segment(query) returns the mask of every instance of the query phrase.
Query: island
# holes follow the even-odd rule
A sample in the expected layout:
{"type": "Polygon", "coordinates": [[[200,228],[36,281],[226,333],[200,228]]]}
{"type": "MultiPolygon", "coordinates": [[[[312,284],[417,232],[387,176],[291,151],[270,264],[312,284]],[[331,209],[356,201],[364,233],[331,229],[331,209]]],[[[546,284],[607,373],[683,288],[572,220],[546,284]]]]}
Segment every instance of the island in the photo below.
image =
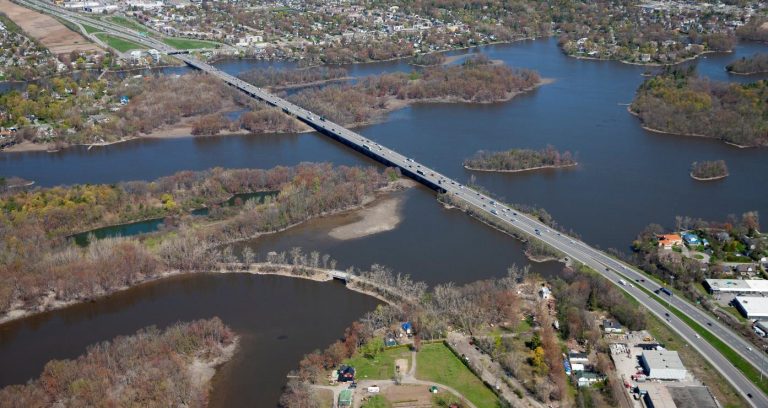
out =
{"type": "Polygon", "coordinates": [[[39,378],[22,385],[13,385],[0,389],[0,400],[15,405],[34,407],[63,406],[174,406],[203,407],[208,405],[208,397],[216,367],[228,361],[235,354],[238,338],[218,317],[186,323],[178,323],[161,331],[153,327],[143,329],[130,336],[123,336],[89,347],[85,354],[73,360],[55,360],[48,362],[39,378]]]}
{"type": "Polygon", "coordinates": [[[645,129],[656,132],[719,139],[729,144],[741,147],[751,147],[768,146],[768,104],[755,102],[765,101],[768,96],[768,81],[759,81],[752,83],[726,83],[714,81],[697,76],[693,68],[667,68],[661,73],[644,81],[637,91],[635,98],[629,108],[629,112],[637,116],[645,129]]]}
{"type": "Polygon", "coordinates": [[[727,166],[724,160],[717,160],[715,161],[710,161],[696,162],[692,163],[690,175],[693,179],[700,181],[710,181],[722,179],[728,176],[729,174],[727,166]]]}
{"type": "Polygon", "coordinates": [[[519,172],[550,168],[561,168],[575,166],[578,164],[574,158],[570,151],[559,152],[553,146],[549,145],[545,148],[540,150],[526,149],[514,149],[496,152],[479,151],[473,156],[464,161],[464,167],[470,170],[496,172],[519,172]]]}
{"type": "Polygon", "coordinates": [[[749,75],[768,72],[768,53],[755,53],[754,55],[748,58],[744,57],[727,65],[726,70],[731,74],[749,75]]]}
{"type": "Polygon", "coordinates": [[[307,89],[292,95],[286,96],[288,100],[330,120],[348,127],[359,126],[381,121],[386,113],[417,103],[493,103],[507,101],[519,94],[533,89],[545,83],[535,71],[524,69],[518,69],[494,62],[482,56],[466,59],[462,64],[453,66],[434,66],[407,73],[393,73],[363,78],[353,84],[336,85],[307,89]]]}

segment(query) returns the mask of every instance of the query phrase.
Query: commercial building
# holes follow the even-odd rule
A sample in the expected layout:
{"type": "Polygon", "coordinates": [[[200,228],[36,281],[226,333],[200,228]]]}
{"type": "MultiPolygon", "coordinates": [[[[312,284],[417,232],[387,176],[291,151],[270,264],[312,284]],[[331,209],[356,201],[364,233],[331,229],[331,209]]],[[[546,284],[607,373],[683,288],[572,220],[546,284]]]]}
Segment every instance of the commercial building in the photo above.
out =
{"type": "Polygon", "coordinates": [[[734,307],[745,317],[749,319],[763,319],[768,318],[768,297],[742,296],[736,296],[733,302],[734,307]]]}
{"type": "Polygon", "coordinates": [[[739,279],[705,279],[704,285],[710,293],[715,294],[727,293],[736,294],[768,294],[768,280],[760,279],[741,280],[739,279]]]}
{"type": "Polygon", "coordinates": [[[661,350],[647,350],[642,353],[640,361],[649,379],[672,380],[682,380],[686,378],[687,374],[687,370],[680,359],[677,351],[661,350]]]}

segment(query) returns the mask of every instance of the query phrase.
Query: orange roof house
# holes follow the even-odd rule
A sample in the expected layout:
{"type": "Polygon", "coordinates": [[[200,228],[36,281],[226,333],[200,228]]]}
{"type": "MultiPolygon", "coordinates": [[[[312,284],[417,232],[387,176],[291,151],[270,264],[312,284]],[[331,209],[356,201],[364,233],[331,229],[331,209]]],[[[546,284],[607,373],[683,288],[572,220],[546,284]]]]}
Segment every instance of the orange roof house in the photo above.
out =
{"type": "Polygon", "coordinates": [[[665,234],[659,236],[659,246],[669,249],[675,246],[680,246],[683,242],[681,236],[678,234],[665,234]]]}

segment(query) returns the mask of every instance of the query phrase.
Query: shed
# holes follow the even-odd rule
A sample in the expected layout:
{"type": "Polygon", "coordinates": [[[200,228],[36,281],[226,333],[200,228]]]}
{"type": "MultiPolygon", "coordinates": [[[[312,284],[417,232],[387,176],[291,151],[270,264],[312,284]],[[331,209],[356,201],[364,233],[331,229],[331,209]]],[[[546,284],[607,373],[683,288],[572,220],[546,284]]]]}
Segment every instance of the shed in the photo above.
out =
{"type": "Polygon", "coordinates": [[[352,405],[353,395],[353,391],[350,389],[345,389],[340,392],[338,399],[338,407],[351,407],[352,405]]]}

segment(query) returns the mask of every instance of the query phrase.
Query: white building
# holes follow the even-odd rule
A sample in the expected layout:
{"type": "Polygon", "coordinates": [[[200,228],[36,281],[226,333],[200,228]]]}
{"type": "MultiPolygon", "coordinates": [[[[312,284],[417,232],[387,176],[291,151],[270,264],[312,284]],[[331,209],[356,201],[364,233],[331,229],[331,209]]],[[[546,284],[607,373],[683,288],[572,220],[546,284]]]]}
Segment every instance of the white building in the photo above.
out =
{"type": "Polygon", "coordinates": [[[736,296],[733,302],[733,304],[740,313],[745,317],[749,319],[763,319],[768,318],[768,297],[742,296],[736,296]]]}
{"type": "Polygon", "coordinates": [[[641,363],[649,379],[672,380],[682,380],[686,378],[687,374],[687,369],[685,368],[676,351],[662,350],[648,350],[642,352],[641,359],[641,363]]]}
{"type": "Polygon", "coordinates": [[[736,294],[764,294],[768,293],[768,280],[760,279],[741,280],[739,279],[705,279],[704,284],[707,289],[713,294],[729,293],[736,294]]]}

